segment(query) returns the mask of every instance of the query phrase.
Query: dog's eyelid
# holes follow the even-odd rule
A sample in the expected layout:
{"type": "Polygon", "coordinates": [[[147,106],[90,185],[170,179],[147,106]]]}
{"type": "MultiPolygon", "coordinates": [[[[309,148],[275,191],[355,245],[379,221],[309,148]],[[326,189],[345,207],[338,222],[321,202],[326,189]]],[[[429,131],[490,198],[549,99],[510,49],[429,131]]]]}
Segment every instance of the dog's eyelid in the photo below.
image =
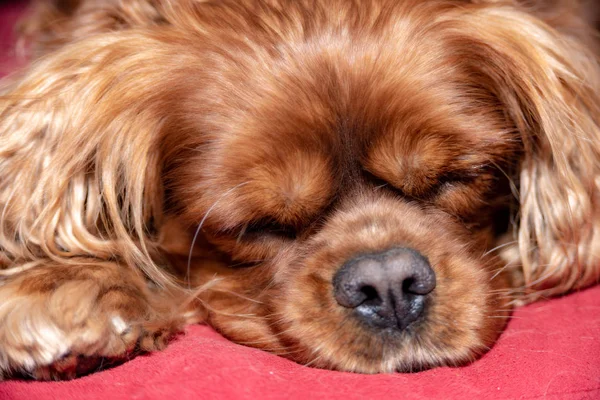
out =
{"type": "Polygon", "coordinates": [[[478,163],[456,169],[452,169],[447,171],[443,173],[438,176],[438,187],[450,183],[469,183],[478,178],[481,174],[490,169],[492,165],[484,163],[478,163]]]}
{"type": "Polygon", "coordinates": [[[233,269],[241,269],[252,268],[257,266],[261,264],[265,260],[253,260],[249,261],[242,261],[228,265],[227,267],[233,269]]]}
{"type": "Polygon", "coordinates": [[[266,234],[272,234],[290,239],[295,239],[298,232],[298,228],[289,224],[282,224],[271,218],[263,218],[243,224],[238,230],[241,236],[248,236],[266,234]]]}
{"type": "Polygon", "coordinates": [[[467,183],[475,179],[479,174],[479,170],[459,170],[457,171],[453,171],[443,174],[438,177],[438,182],[437,187],[444,186],[442,185],[453,183],[467,183]]]}
{"type": "Polygon", "coordinates": [[[385,188],[389,189],[397,193],[398,195],[405,196],[405,193],[399,188],[398,188],[391,183],[384,179],[379,177],[367,169],[363,169],[362,173],[365,178],[370,182],[375,185],[373,189],[377,190],[385,188]]]}

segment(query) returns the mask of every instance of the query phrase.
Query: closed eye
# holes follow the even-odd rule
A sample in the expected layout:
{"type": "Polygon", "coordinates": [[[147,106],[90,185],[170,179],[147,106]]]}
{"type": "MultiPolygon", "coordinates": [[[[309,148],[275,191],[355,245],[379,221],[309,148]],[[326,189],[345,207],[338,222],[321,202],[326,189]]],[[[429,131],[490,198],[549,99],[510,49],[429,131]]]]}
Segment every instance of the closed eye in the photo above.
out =
{"type": "Polygon", "coordinates": [[[379,177],[367,170],[363,170],[363,177],[374,185],[374,189],[377,190],[383,189],[395,192],[395,194],[403,197],[407,196],[402,191],[402,190],[396,187],[389,182],[379,177]]]}
{"type": "Polygon", "coordinates": [[[240,232],[240,236],[244,237],[255,238],[258,236],[270,235],[279,237],[290,240],[295,240],[297,237],[297,229],[291,226],[282,224],[270,219],[265,218],[257,221],[254,221],[246,225],[240,232]]]}
{"type": "Polygon", "coordinates": [[[451,171],[442,175],[438,178],[438,182],[437,187],[438,189],[446,185],[456,183],[464,184],[468,184],[474,181],[479,176],[481,171],[478,169],[474,169],[470,170],[465,170],[451,171]]]}
{"type": "Polygon", "coordinates": [[[475,181],[480,175],[484,167],[479,167],[470,169],[449,171],[439,176],[434,184],[425,191],[417,195],[411,195],[402,191],[402,190],[391,183],[375,175],[368,171],[364,170],[363,173],[366,179],[375,185],[375,190],[384,189],[409,200],[422,201],[432,200],[436,196],[444,189],[450,186],[457,185],[467,185],[475,181]]]}

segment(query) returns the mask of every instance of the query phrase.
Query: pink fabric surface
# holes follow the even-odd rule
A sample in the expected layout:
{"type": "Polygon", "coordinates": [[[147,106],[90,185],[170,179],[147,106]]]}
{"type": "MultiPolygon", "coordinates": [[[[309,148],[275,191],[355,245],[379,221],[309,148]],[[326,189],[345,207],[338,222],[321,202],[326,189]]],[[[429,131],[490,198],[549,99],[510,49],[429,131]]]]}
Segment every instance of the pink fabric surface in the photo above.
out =
{"type": "Polygon", "coordinates": [[[25,2],[13,1],[6,1],[0,0],[0,77],[4,76],[16,67],[17,63],[15,59],[13,26],[15,21],[23,12],[25,2]]]}
{"type": "MultiPolygon", "coordinates": [[[[67,400],[74,399],[100,400],[115,399],[274,399],[278,398],[303,399],[316,397],[347,400],[368,398],[421,399],[433,398],[452,399],[600,399],[600,286],[564,297],[528,306],[516,311],[506,331],[492,350],[477,362],[463,368],[441,368],[414,374],[362,375],[312,369],[260,351],[231,343],[206,326],[191,326],[164,351],[136,358],[120,366],[68,382],[37,382],[11,381],[0,383],[0,399],[36,400],[51,399],[67,400]]],[[[0,1],[0,65],[9,65],[12,23],[23,7],[0,1]]]]}
{"type": "Polygon", "coordinates": [[[349,400],[369,398],[418,399],[438,398],[447,399],[600,399],[600,286],[582,292],[519,309],[514,315],[508,328],[494,348],[477,362],[463,368],[439,368],[414,374],[363,375],[320,370],[302,366],[270,354],[231,343],[206,326],[190,326],[185,334],[176,340],[164,351],[136,358],[118,367],[68,382],[29,382],[13,381],[0,384],[0,399],[86,399],[90,400],[125,399],[289,399],[324,398],[349,400]]]}

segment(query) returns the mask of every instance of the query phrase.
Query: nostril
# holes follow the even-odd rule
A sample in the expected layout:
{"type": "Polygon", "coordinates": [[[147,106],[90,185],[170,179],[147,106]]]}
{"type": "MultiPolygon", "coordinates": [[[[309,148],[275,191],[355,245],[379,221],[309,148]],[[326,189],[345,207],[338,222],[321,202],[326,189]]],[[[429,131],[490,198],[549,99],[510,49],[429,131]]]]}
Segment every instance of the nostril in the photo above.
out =
{"type": "Polygon", "coordinates": [[[366,285],[360,288],[360,292],[364,295],[364,299],[363,304],[366,303],[370,305],[375,305],[379,304],[383,301],[382,300],[376,288],[372,286],[368,285],[366,285]]]}
{"type": "Polygon", "coordinates": [[[404,293],[408,293],[415,294],[414,291],[414,287],[416,283],[416,279],[412,277],[409,277],[402,282],[402,292],[404,293]]]}
{"type": "Polygon", "coordinates": [[[415,295],[424,296],[432,292],[435,287],[435,281],[434,277],[426,276],[424,277],[411,277],[404,280],[402,284],[402,289],[404,293],[409,294],[415,295]]]}

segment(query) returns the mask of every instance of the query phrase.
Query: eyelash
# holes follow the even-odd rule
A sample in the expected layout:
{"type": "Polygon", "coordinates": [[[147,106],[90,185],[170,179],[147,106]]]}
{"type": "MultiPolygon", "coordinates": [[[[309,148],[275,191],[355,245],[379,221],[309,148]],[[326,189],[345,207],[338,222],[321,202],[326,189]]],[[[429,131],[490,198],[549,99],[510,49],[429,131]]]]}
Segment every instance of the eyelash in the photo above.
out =
{"type": "Polygon", "coordinates": [[[379,188],[385,187],[388,190],[400,196],[410,200],[421,201],[426,201],[434,198],[445,188],[453,184],[462,185],[467,184],[476,179],[478,175],[472,171],[456,171],[447,173],[439,177],[436,185],[430,188],[430,190],[424,195],[417,198],[413,196],[409,195],[390,183],[381,178],[380,178],[365,170],[364,172],[365,176],[379,188]]]}
{"type": "Polygon", "coordinates": [[[451,172],[441,176],[438,179],[438,183],[437,187],[442,187],[448,184],[456,183],[463,184],[467,184],[471,182],[476,179],[479,175],[471,171],[454,171],[456,172],[451,172]]]}

